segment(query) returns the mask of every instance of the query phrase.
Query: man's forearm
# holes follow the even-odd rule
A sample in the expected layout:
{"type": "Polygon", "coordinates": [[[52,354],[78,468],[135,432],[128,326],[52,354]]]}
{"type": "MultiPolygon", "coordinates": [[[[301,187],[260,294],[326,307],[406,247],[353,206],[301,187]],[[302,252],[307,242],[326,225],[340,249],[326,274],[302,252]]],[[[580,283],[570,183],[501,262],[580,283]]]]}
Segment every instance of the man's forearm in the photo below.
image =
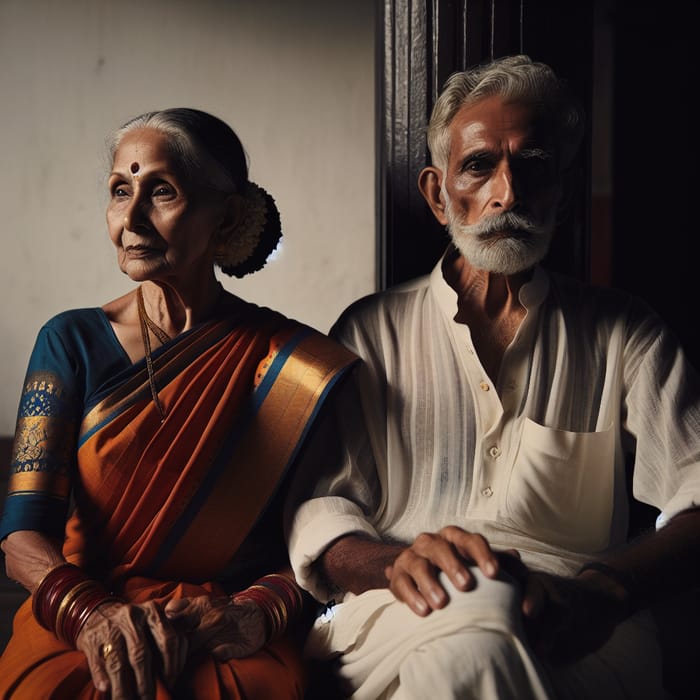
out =
{"type": "Polygon", "coordinates": [[[320,572],[329,586],[340,591],[358,594],[370,589],[387,587],[388,583],[385,573],[386,567],[392,565],[397,556],[406,546],[381,543],[358,535],[349,535],[336,540],[319,559],[320,572]]]}

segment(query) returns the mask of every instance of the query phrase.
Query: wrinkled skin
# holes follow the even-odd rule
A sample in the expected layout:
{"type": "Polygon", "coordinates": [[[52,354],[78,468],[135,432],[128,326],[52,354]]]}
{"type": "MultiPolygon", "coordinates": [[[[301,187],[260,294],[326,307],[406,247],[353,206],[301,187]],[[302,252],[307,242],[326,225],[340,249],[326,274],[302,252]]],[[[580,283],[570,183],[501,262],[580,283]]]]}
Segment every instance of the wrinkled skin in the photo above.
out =
{"type": "Polygon", "coordinates": [[[117,603],[104,603],[89,618],[78,636],[77,648],[85,653],[95,687],[102,692],[111,691],[111,700],[124,700],[135,697],[146,699],[155,698],[155,679],[159,676],[170,689],[174,686],[189,656],[205,650],[221,661],[248,656],[262,648],[266,638],[265,619],[262,611],[252,603],[237,604],[226,598],[199,597],[171,601],[164,607],[155,601],[137,605],[117,603]],[[103,649],[106,644],[111,644],[111,652],[103,658],[103,649]]]}
{"type": "Polygon", "coordinates": [[[188,641],[167,619],[160,605],[154,602],[140,605],[130,605],[118,603],[107,603],[102,605],[89,617],[77,638],[76,645],[86,656],[95,687],[102,692],[110,691],[113,700],[136,696],[143,699],[155,697],[155,678],[158,674],[169,687],[173,685],[184,666],[188,651],[188,641]],[[103,658],[102,652],[105,644],[111,644],[111,652],[103,658]]]}
{"type": "Polygon", "coordinates": [[[262,648],[266,640],[266,623],[263,611],[252,602],[235,603],[228,598],[212,598],[205,596],[170,601],[164,611],[172,624],[179,628],[185,628],[189,641],[191,654],[204,648],[220,661],[250,656],[262,648]]]}

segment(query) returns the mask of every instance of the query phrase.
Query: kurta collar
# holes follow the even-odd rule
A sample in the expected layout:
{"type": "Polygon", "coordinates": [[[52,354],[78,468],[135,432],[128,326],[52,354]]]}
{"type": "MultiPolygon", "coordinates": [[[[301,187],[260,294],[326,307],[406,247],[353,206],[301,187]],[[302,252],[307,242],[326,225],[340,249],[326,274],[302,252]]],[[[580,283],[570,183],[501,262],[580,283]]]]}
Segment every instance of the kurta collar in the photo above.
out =
{"type": "MultiPolygon", "coordinates": [[[[458,294],[446,281],[442,271],[442,265],[446,256],[452,253],[452,248],[448,247],[431,272],[429,284],[432,293],[436,299],[439,306],[450,319],[454,319],[457,310],[458,294]]],[[[534,269],[532,279],[522,286],[519,293],[519,299],[527,311],[531,312],[536,309],[542,304],[548,293],[550,285],[549,273],[538,264],[534,269]]]]}

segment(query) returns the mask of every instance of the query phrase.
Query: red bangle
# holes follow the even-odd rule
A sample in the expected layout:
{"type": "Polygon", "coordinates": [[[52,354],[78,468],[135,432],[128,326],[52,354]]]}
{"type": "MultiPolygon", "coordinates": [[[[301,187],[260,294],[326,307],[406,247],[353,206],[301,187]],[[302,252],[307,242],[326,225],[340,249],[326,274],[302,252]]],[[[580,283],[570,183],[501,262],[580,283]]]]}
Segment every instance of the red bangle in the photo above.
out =
{"type": "Polygon", "coordinates": [[[46,629],[53,631],[55,619],[63,596],[72,588],[83,581],[88,580],[80,568],[72,564],[66,562],[51,569],[42,579],[33,593],[32,606],[33,612],[39,624],[46,629]]]}
{"type": "Polygon", "coordinates": [[[263,612],[266,620],[267,640],[269,641],[280,636],[285,632],[290,620],[295,620],[301,612],[303,604],[303,597],[300,589],[294,581],[281,574],[271,574],[262,577],[256,581],[248,588],[231,596],[234,602],[250,601],[257,605],[263,612]]]}
{"type": "Polygon", "coordinates": [[[51,569],[40,582],[34,592],[32,602],[32,609],[37,622],[44,628],[53,632],[59,640],[74,646],[78,636],[89,615],[102,603],[119,600],[107,592],[98,582],[91,579],[78,567],[69,563],[63,563],[51,569]]]}

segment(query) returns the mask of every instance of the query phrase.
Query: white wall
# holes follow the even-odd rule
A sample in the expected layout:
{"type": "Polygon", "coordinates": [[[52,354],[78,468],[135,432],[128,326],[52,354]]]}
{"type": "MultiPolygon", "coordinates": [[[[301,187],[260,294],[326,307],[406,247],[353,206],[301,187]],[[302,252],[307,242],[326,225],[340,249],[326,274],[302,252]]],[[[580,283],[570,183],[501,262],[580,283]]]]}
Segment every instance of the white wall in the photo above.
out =
{"type": "Polygon", "coordinates": [[[0,435],[12,434],[25,365],[38,327],[53,314],[66,308],[100,305],[133,287],[118,271],[104,225],[105,187],[104,135],[130,117],[147,110],[175,106],[193,106],[216,114],[234,127],[251,157],[251,177],[276,197],[285,234],[279,255],[259,273],[240,281],[222,277],[227,288],[254,302],[272,307],[326,331],[348,302],[374,289],[374,13],[372,0],[335,1],[243,0],[0,0],[0,140],[2,151],[0,174],[1,247],[0,264],[0,387],[0,435]]]}

